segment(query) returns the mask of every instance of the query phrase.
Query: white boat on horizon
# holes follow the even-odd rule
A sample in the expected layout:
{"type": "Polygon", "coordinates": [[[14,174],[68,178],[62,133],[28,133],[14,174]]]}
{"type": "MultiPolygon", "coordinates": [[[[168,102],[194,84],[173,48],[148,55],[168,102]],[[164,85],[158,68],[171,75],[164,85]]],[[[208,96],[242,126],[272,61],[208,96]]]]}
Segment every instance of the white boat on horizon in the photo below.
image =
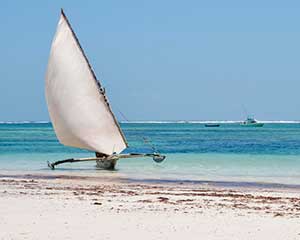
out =
{"type": "Polygon", "coordinates": [[[241,126],[250,127],[263,127],[264,123],[259,122],[255,119],[252,117],[247,117],[247,119],[240,124],[241,126]]]}

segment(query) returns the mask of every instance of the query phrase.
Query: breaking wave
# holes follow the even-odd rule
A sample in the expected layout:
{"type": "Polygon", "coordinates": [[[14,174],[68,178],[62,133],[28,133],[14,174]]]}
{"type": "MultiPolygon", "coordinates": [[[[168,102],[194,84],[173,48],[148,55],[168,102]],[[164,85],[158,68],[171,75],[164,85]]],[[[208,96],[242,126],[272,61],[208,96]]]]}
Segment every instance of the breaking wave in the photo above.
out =
{"type": "MultiPolygon", "coordinates": [[[[185,124],[183,123],[196,124],[203,124],[212,123],[229,124],[240,123],[244,121],[240,120],[188,120],[170,121],[159,121],[152,120],[148,121],[121,121],[121,123],[144,124],[142,123],[149,124],[161,124],[180,123],[185,124]]],[[[300,120],[267,120],[263,121],[259,121],[257,122],[266,123],[280,123],[291,124],[296,123],[296,124],[300,123],[300,120]]]]}
{"type": "Polygon", "coordinates": [[[0,121],[0,124],[47,124],[51,122],[48,121],[0,121]]]}

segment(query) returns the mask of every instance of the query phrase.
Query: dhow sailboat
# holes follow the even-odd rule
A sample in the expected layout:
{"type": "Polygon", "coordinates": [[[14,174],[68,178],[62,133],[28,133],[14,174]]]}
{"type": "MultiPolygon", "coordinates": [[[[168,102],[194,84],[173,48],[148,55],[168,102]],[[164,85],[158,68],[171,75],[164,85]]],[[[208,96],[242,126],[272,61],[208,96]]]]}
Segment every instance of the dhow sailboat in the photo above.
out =
{"type": "Polygon", "coordinates": [[[89,150],[95,152],[95,157],[87,158],[74,158],[57,161],[52,163],[48,162],[48,166],[53,169],[58,165],[64,163],[95,161],[97,167],[107,169],[114,169],[117,161],[122,158],[150,157],[157,162],[162,162],[166,157],[155,151],[150,154],[131,153],[127,154],[121,154],[122,151],[128,147],[127,141],[111,108],[104,90],[97,78],[66,16],[61,9],[61,14],[51,48],[46,75],[45,93],[50,117],[53,126],[57,137],[61,144],[77,148],[89,150]]]}

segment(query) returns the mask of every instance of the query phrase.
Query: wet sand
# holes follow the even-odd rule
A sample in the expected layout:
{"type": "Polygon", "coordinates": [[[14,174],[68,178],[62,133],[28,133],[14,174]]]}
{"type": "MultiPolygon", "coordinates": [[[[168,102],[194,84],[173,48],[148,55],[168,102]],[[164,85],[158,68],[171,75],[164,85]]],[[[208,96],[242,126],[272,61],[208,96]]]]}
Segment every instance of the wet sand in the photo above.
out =
{"type": "Polygon", "coordinates": [[[0,175],[0,239],[121,239],[181,239],[185,238],[196,239],[300,239],[300,188],[286,187],[274,188],[254,187],[220,186],[209,183],[173,182],[164,183],[156,182],[130,181],[122,179],[86,177],[82,176],[28,175],[0,175]]]}

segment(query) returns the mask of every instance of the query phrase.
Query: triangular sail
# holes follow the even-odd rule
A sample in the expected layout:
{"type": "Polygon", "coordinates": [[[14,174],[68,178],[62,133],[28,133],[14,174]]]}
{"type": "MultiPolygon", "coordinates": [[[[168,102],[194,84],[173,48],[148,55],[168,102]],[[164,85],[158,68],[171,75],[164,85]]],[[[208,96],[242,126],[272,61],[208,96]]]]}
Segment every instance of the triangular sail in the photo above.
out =
{"type": "Polygon", "coordinates": [[[55,36],[52,43],[48,65],[46,76],[46,99],[51,120],[57,136],[60,142],[65,145],[89,150],[109,155],[113,153],[119,153],[127,147],[127,142],[113,113],[110,107],[104,92],[96,78],[94,73],[80,45],[78,40],[69,23],[65,15],[62,10],[55,36]]]}

